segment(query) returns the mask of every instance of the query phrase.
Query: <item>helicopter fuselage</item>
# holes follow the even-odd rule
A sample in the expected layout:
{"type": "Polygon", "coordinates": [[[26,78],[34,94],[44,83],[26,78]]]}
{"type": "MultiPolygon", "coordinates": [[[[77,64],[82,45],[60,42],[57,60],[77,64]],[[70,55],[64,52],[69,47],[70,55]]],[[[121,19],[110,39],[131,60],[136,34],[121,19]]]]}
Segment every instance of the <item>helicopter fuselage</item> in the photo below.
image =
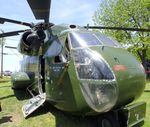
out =
{"type": "Polygon", "coordinates": [[[19,51],[25,55],[21,63],[21,68],[19,73],[12,76],[13,82],[13,87],[18,88],[26,88],[32,84],[35,88],[39,89],[38,80],[39,82],[39,63],[39,56],[43,51],[42,56],[45,61],[45,69],[44,67],[45,77],[44,81],[45,85],[45,91],[47,100],[57,108],[61,110],[81,115],[94,115],[104,113],[116,108],[124,106],[132,102],[139,97],[142,93],[145,87],[145,73],[143,68],[140,62],[132,55],[123,48],[115,41],[97,32],[90,31],[79,27],[73,27],[62,25],[56,25],[45,31],[46,37],[42,46],[44,50],[32,51],[28,52],[24,47],[24,43],[21,39],[19,46],[19,51]],[[23,73],[21,79],[15,77],[21,73],[23,73]],[[22,85],[26,83],[26,86],[22,85]]]}

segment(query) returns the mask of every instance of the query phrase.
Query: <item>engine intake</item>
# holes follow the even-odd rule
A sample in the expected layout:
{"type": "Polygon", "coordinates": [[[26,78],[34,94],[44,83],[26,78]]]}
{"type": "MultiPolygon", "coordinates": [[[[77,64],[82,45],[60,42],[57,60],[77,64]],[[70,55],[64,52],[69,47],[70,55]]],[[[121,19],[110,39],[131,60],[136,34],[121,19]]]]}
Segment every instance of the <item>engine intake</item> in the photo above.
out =
{"type": "Polygon", "coordinates": [[[29,32],[29,31],[24,33],[22,36],[18,47],[20,48],[18,49],[20,53],[21,52],[22,54],[29,55],[38,55],[41,44],[41,42],[42,44],[46,36],[43,30],[38,30],[35,32],[29,32]]]}

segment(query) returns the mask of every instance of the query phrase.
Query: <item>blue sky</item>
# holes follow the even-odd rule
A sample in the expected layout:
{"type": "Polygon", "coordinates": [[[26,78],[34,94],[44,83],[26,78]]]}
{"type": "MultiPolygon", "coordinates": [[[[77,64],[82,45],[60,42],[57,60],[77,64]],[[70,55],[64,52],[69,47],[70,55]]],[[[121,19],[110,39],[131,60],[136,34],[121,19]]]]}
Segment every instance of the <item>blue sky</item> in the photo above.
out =
{"type": "MultiPolygon", "coordinates": [[[[59,24],[63,23],[70,24],[75,24],[83,26],[84,25],[89,24],[87,23],[92,24],[92,17],[94,13],[95,10],[99,8],[98,7],[100,3],[101,0],[58,0],[52,0],[51,5],[50,23],[51,22],[53,22],[55,24],[59,24]]],[[[0,17],[2,17],[14,19],[27,22],[38,22],[34,17],[30,8],[26,0],[1,0],[0,8],[0,17]]],[[[19,69],[19,62],[21,59],[22,58],[21,55],[5,55],[4,58],[4,70],[10,70],[14,71],[19,69]]],[[[27,27],[22,26],[9,23],[5,23],[4,25],[0,25],[0,29],[4,30],[5,32],[15,30],[26,29],[27,27]]],[[[6,38],[6,45],[17,46],[18,42],[19,42],[20,36],[16,36],[14,37],[10,37],[6,38]]],[[[19,54],[17,51],[8,49],[5,48],[4,51],[6,53],[15,54],[19,54]]]]}

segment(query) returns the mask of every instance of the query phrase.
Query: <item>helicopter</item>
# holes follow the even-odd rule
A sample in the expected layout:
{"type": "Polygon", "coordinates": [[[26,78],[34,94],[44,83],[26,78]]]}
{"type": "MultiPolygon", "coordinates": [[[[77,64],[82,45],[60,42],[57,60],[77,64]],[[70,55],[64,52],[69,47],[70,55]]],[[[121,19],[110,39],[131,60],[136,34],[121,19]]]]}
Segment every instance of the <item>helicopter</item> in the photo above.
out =
{"type": "Polygon", "coordinates": [[[146,102],[131,103],[135,100],[140,97],[144,90],[146,80],[145,71],[142,65],[132,54],[127,51],[116,41],[96,31],[91,31],[94,29],[101,29],[122,30],[150,32],[149,29],[128,28],[118,27],[88,26],[69,25],[65,24],[59,25],[55,25],[49,22],[51,0],[47,0],[43,1],[39,0],[27,0],[28,3],[36,19],[43,19],[44,21],[36,24],[23,22],[6,18],[0,17],[0,23],[6,23],[4,22],[19,24],[30,27],[30,29],[8,32],[0,34],[0,38],[18,35],[19,33],[23,33],[17,48],[20,53],[24,55],[24,56],[21,62],[21,67],[20,71],[13,73],[11,77],[12,83],[12,88],[15,90],[20,90],[28,91],[33,96],[22,108],[24,117],[27,117],[31,114],[46,102],[48,102],[61,111],[67,112],[73,115],[82,116],[95,116],[99,117],[98,122],[100,127],[124,127],[141,126],[144,124],[144,120],[146,109],[146,102]]]}

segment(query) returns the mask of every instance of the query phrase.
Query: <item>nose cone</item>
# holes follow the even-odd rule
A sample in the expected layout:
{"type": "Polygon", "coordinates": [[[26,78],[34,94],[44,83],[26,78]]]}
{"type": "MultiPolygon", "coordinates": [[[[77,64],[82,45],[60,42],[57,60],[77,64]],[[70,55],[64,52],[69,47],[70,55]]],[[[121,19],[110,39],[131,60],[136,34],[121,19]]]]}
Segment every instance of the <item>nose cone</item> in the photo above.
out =
{"type": "Polygon", "coordinates": [[[144,90],[145,86],[145,74],[144,70],[141,65],[141,63],[137,61],[135,57],[131,54],[129,53],[125,50],[121,48],[105,47],[93,47],[92,49],[100,53],[103,57],[108,63],[114,72],[117,83],[118,91],[118,100],[116,106],[119,106],[127,104],[133,101],[141,95],[144,90]]]}
{"type": "Polygon", "coordinates": [[[75,66],[78,78],[80,81],[80,87],[85,100],[88,106],[97,112],[104,112],[108,111],[114,107],[116,103],[117,99],[117,95],[116,83],[114,75],[112,70],[106,62],[101,56],[100,54],[91,50],[87,48],[81,49],[76,49],[72,51],[72,54],[74,57],[75,66]]]}

